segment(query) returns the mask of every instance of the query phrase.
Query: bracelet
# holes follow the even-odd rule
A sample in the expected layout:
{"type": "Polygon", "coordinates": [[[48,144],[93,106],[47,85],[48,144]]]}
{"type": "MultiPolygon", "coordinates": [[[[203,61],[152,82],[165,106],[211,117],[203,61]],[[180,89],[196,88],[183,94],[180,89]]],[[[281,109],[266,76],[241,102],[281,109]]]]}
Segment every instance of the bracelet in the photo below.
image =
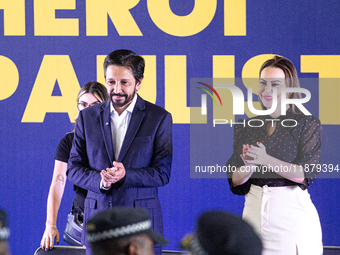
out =
{"type": "Polygon", "coordinates": [[[52,227],[57,228],[55,225],[46,225],[46,228],[52,227]]]}

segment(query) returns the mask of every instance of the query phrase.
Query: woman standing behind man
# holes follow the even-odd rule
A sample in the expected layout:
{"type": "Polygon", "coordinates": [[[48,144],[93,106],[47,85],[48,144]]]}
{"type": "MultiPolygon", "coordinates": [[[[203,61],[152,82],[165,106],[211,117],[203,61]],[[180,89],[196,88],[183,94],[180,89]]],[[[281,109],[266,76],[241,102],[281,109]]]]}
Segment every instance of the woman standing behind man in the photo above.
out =
{"type": "Polygon", "coordinates": [[[320,122],[315,116],[306,116],[294,105],[287,105],[286,115],[281,115],[281,97],[292,99],[302,98],[300,93],[291,92],[281,96],[281,88],[286,87],[296,88],[300,87],[295,67],[291,61],[283,57],[276,56],[264,63],[260,70],[260,81],[258,94],[263,110],[271,109],[276,106],[276,110],[269,115],[257,116],[264,124],[260,127],[252,127],[248,125],[235,125],[233,154],[226,164],[236,167],[236,171],[228,173],[229,184],[232,192],[239,195],[245,195],[245,205],[243,213],[243,219],[247,220],[261,237],[263,244],[263,254],[289,254],[310,255],[323,253],[321,228],[317,212],[311,200],[307,189],[315,179],[318,173],[314,171],[305,171],[310,164],[320,164],[321,156],[320,122]],[[268,173],[262,173],[261,169],[266,169],[268,173]],[[275,98],[278,105],[272,105],[275,98]],[[274,87],[278,93],[272,92],[274,87]],[[284,119],[285,125],[281,124],[284,119]]]}
{"type": "MultiPolygon", "coordinates": [[[[59,243],[59,233],[56,226],[57,216],[67,179],[66,174],[70,152],[74,135],[74,132],[69,132],[60,141],[58,145],[55,157],[55,162],[53,176],[48,197],[47,206],[47,215],[45,231],[41,241],[41,247],[47,250],[53,248],[54,242],[54,238],[56,239],[56,243],[59,243]]],[[[74,120],[77,122],[79,111],[91,106],[108,100],[107,90],[103,84],[94,81],[92,81],[85,84],[80,91],[77,97],[77,105],[78,113],[74,120]]],[[[87,191],[74,185],[75,195],[71,211],[68,217],[68,223],[66,229],[75,232],[80,232],[75,229],[72,229],[73,226],[80,228],[82,227],[82,218],[84,207],[84,202],[87,192],[87,191]]],[[[72,245],[79,243],[80,245],[80,240],[76,240],[75,236],[71,236],[67,232],[63,234],[67,237],[67,242],[72,245]]]]}

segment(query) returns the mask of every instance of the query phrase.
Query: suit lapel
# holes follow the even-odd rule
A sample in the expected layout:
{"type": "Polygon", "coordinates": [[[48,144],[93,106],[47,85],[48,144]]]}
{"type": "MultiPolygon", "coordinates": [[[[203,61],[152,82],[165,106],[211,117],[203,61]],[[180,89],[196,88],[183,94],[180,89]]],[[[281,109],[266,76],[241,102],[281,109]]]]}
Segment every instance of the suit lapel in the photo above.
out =
{"type": "Polygon", "coordinates": [[[115,159],[113,146],[111,129],[111,125],[110,108],[110,100],[109,100],[104,104],[103,104],[100,118],[101,126],[103,137],[104,142],[106,147],[106,150],[110,159],[111,164],[115,159]]]}
{"type": "Polygon", "coordinates": [[[136,135],[145,114],[143,110],[144,110],[145,106],[145,102],[137,93],[138,98],[136,104],[132,113],[129,125],[122,145],[118,158],[118,162],[122,162],[132,142],[136,135]]]}

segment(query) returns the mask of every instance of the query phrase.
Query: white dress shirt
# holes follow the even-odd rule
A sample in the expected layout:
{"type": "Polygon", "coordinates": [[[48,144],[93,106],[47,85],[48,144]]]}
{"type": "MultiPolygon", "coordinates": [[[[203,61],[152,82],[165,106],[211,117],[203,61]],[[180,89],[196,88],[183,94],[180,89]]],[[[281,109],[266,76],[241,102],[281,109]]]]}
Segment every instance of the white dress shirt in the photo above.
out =
{"type": "Polygon", "coordinates": [[[135,94],[134,98],[130,104],[123,112],[120,116],[118,114],[114,108],[111,101],[111,104],[110,102],[111,123],[111,129],[113,145],[115,155],[115,159],[117,160],[122,146],[129,123],[131,118],[132,112],[136,103],[137,97],[135,94]]]}
{"type": "MultiPolygon", "coordinates": [[[[120,116],[118,114],[114,108],[111,101],[111,103],[110,103],[111,125],[111,129],[113,146],[115,155],[115,160],[117,160],[122,146],[129,123],[131,118],[132,112],[136,103],[137,98],[137,94],[135,96],[131,103],[130,104],[123,112],[120,116]]],[[[103,181],[101,178],[100,184],[100,188],[105,190],[109,190],[111,188],[109,187],[105,188],[104,186],[103,188],[103,181]]]]}

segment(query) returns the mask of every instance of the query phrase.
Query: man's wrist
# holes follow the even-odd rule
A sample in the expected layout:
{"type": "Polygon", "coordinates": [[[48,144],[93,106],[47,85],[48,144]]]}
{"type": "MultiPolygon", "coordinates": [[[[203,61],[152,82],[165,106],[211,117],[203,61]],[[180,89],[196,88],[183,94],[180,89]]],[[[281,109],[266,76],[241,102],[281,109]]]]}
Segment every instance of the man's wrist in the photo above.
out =
{"type": "Polygon", "coordinates": [[[109,190],[111,188],[111,184],[109,187],[105,187],[104,188],[103,181],[101,178],[100,185],[100,189],[107,190],[109,190]]]}

